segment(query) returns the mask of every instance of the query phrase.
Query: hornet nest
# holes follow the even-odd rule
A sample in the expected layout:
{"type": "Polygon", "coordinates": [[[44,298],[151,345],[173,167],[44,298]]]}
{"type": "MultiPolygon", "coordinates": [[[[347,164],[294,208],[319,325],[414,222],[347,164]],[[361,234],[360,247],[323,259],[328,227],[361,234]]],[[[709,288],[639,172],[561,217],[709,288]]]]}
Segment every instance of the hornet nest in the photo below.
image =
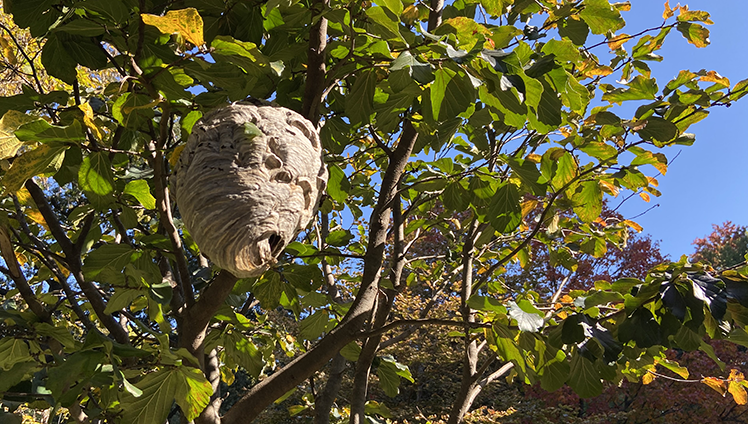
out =
{"type": "Polygon", "coordinates": [[[218,266],[231,272],[239,278],[258,276],[275,263],[277,257],[284,249],[311,220],[327,181],[327,171],[323,162],[318,132],[310,122],[296,112],[280,107],[236,103],[209,113],[196,123],[176,166],[172,178],[172,187],[184,224],[203,253],[218,266]]]}

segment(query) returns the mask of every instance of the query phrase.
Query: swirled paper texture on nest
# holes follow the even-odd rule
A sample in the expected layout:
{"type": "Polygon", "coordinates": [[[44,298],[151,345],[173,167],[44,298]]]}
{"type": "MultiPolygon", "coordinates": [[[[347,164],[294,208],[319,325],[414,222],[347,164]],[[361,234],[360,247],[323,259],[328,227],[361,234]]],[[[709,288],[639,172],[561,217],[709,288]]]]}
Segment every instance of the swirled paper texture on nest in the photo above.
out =
{"type": "Polygon", "coordinates": [[[327,179],[327,171],[324,165],[318,133],[312,124],[296,112],[280,107],[236,103],[216,110],[206,115],[195,124],[172,175],[172,187],[183,222],[204,255],[221,268],[228,270],[240,278],[257,276],[273,265],[281,252],[309,222],[315,213],[320,194],[324,191],[327,179]]]}

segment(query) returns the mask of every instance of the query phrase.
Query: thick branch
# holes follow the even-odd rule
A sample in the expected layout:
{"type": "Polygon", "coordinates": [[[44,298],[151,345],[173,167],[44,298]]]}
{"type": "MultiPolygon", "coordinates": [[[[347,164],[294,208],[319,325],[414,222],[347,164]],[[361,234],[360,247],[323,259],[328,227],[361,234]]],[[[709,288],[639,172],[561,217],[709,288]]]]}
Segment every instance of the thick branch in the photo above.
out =
{"type": "Polygon", "coordinates": [[[291,389],[305,380],[337,354],[342,347],[359,337],[361,329],[370,313],[378,294],[377,284],[383,261],[390,214],[390,206],[396,195],[398,184],[408,162],[418,135],[415,129],[410,123],[406,122],[398,145],[391,161],[384,174],[377,204],[372,211],[370,221],[370,234],[361,285],[356,298],[348,313],[337,327],[321,340],[315,347],[298,357],[281,370],[273,374],[250,389],[249,393],[236,403],[224,417],[224,424],[235,424],[249,422],[274,401],[291,389]]]}
{"type": "Polygon", "coordinates": [[[310,7],[311,11],[316,19],[318,19],[311,29],[308,49],[307,74],[301,114],[317,126],[319,119],[319,110],[325,85],[326,68],[325,64],[326,60],[327,30],[328,22],[326,18],[320,16],[328,4],[327,0],[315,0],[310,7]]]}

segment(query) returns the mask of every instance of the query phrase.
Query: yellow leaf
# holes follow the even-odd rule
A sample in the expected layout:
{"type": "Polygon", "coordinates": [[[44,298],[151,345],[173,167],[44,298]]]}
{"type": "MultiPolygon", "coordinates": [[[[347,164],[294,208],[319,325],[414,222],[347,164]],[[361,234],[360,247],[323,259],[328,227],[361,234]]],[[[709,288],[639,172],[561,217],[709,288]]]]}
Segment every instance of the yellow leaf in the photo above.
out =
{"type": "Polygon", "coordinates": [[[568,314],[566,311],[562,311],[558,313],[557,316],[562,320],[567,318],[568,314]]]}
{"type": "Polygon", "coordinates": [[[643,229],[643,227],[637,223],[633,221],[629,220],[624,220],[623,223],[631,228],[635,229],[637,232],[641,232],[643,229]]]}
{"type": "Polygon", "coordinates": [[[640,192],[639,195],[645,202],[650,202],[650,198],[649,194],[644,192],[640,192]]]}
{"type": "Polygon", "coordinates": [[[22,125],[36,119],[34,116],[28,115],[14,110],[10,110],[5,113],[0,121],[0,159],[5,159],[15,156],[19,148],[24,144],[14,136],[14,132],[22,125]]]}
{"type": "Polygon", "coordinates": [[[608,40],[607,43],[610,49],[611,50],[615,51],[628,41],[632,39],[632,37],[627,34],[623,33],[625,34],[620,34],[608,40]]]}
{"type": "Polygon", "coordinates": [[[187,144],[183,144],[178,146],[172,151],[170,158],[169,156],[169,162],[172,167],[176,167],[178,161],[180,156],[186,145],[187,144]]]}
{"type": "Polygon", "coordinates": [[[419,13],[418,8],[414,5],[408,5],[403,11],[401,16],[403,21],[409,25],[411,25],[419,17],[419,13]]]}
{"type": "Polygon", "coordinates": [[[48,228],[47,224],[42,215],[39,211],[34,209],[31,209],[26,211],[26,216],[30,218],[30,219],[38,224],[43,226],[43,227],[48,229],[48,228]]]}
{"type": "Polygon", "coordinates": [[[646,177],[650,186],[654,187],[658,187],[659,183],[655,178],[647,176],[648,177],[646,177]]]}
{"type": "Polygon", "coordinates": [[[739,383],[734,381],[730,381],[728,388],[729,393],[731,393],[736,403],[740,405],[745,405],[748,401],[748,395],[744,387],[739,383]]]}
{"type": "Polygon", "coordinates": [[[522,203],[521,209],[522,209],[521,213],[523,218],[525,217],[532,211],[536,208],[538,204],[537,200],[532,199],[522,203]]]}
{"type": "Polygon", "coordinates": [[[573,303],[574,301],[574,299],[570,296],[568,294],[561,297],[560,301],[564,303],[573,303]]]}
{"type": "Polygon", "coordinates": [[[606,181],[602,180],[599,183],[602,189],[607,193],[615,197],[617,197],[619,193],[620,189],[614,185],[606,181]]]}
{"type": "Polygon", "coordinates": [[[26,187],[22,188],[16,192],[16,196],[20,204],[25,205],[30,205],[29,200],[31,200],[31,196],[26,187]]]}
{"type": "Polygon", "coordinates": [[[631,9],[631,5],[630,1],[626,1],[624,2],[620,2],[614,3],[611,5],[619,11],[630,11],[631,9]]]}
{"type": "Polygon", "coordinates": [[[642,383],[645,385],[647,385],[651,383],[656,377],[655,375],[649,372],[647,372],[642,378],[642,383]]]}
{"type": "Polygon", "coordinates": [[[104,133],[98,125],[94,121],[94,113],[92,108],[88,102],[78,105],[78,108],[83,112],[84,118],[83,116],[85,126],[91,130],[93,134],[98,140],[103,141],[105,137],[104,133]]]}
{"type": "Polygon", "coordinates": [[[7,40],[0,34],[0,52],[2,52],[1,56],[7,59],[7,63],[11,65],[17,65],[17,60],[14,49],[11,42],[7,40]]]}
{"type": "Polygon", "coordinates": [[[700,81],[712,82],[717,83],[725,87],[730,87],[730,82],[728,78],[722,76],[715,71],[708,71],[706,75],[700,77],[700,81]]]}
{"type": "Polygon", "coordinates": [[[727,386],[726,382],[720,379],[713,377],[705,377],[700,381],[705,384],[719,393],[724,396],[727,392],[727,386]]]}
{"type": "Polygon", "coordinates": [[[526,158],[528,160],[534,163],[540,163],[542,159],[542,156],[534,153],[530,153],[526,158]]]}
{"type": "Polygon", "coordinates": [[[164,34],[172,34],[177,33],[187,41],[196,46],[201,46],[205,44],[203,36],[203,20],[195,8],[187,8],[187,9],[168,11],[165,16],[161,16],[146,14],[140,15],[145,24],[155,26],[164,34]]]}
{"type": "Polygon", "coordinates": [[[738,370],[732,368],[729,376],[729,380],[737,382],[741,382],[745,380],[744,375],[743,373],[738,370]]]}

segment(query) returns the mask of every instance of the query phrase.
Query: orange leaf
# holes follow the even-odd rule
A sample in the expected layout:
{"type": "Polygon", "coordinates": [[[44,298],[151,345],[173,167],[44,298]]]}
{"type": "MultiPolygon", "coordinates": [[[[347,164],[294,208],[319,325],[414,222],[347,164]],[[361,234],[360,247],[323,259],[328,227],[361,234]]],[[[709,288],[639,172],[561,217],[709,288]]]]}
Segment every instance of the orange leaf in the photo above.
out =
{"type": "Polygon", "coordinates": [[[625,34],[620,34],[611,38],[607,41],[608,47],[609,45],[610,50],[616,50],[632,38],[632,37],[627,34],[623,33],[625,34]]]}
{"type": "Polygon", "coordinates": [[[721,379],[713,377],[705,377],[701,382],[723,395],[724,397],[728,390],[727,383],[721,379]]]}
{"type": "Polygon", "coordinates": [[[663,19],[668,19],[673,16],[674,16],[674,11],[678,9],[678,6],[676,6],[676,9],[671,9],[669,5],[669,0],[666,0],[664,4],[665,9],[663,13],[663,19]]]}
{"type": "Polygon", "coordinates": [[[640,192],[639,195],[645,202],[650,202],[650,198],[649,194],[644,192],[640,192]]]}
{"type": "Polygon", "coordinates": [[[741,382],[745,380],[744,375],[743,373],[738,370],[734,369],[731,369],[729,380],[737,382],[741,382]]]}
{"type": "Polygon", "coordinates": [[[722,76],[715,71],[708,71],[706,75],[700,77],[700,81],[704,81],[717,83],[729,88],[730,86],[730,82],[728,78],[722,76]]]}
{"type": "Polygon", "coordinates": [[[732,394],[733,398],[737,404],[741,405],[745,405],[748,401],[748,395],[744,387],[739,383],[734,381],[730,381],[728,391],[732,394]]]}
{"type": "Polygon", "coordinates": [[[568,294],[561,297],[560,301],[564,303],[573,303],[574,301],[574,299],[570,296],[568,294]]]}

